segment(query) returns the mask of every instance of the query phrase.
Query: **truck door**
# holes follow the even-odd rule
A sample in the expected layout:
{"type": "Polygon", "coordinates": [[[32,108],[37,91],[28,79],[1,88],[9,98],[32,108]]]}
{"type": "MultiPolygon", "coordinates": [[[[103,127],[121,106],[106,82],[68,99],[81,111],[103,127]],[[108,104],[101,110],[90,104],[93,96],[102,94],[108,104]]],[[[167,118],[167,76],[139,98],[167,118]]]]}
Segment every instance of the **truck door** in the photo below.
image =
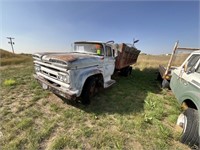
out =
{"type": "Polygon", "coordinates": [[[184,65],[182,69],[181,71],[180,69],[180,73],[178,78],[179,78],[177,82],[177,86],[178,94],[180,91],[180,93],[185,91],[192,90],[192,91],[194,90],[194,86],[193,86],[195,83],[197,87],[198,85],[200,89],[200,83],[196,83],[196,81],[199,81],[200,76],[198,72],[197,73],[197,68],[199,64],[200,59],[200,55],[196,54],[194,54],[194,55],[190,57],[186,63],[184,65]]]}
{"type": "Polygon", "coordinates": [[[104,75],[107,81],[111,79],[111,75],[113,74],[115,67],[115,61],[113,52],[111,47],[106,45],[105,47],[105,51],[104,64],[104,75]]]}
{"type": "Polygon", "coordinates": [[[184,63],[182,76],[181,78],[182,78],[181,82],[182,80],[181,84],[184,84],[185,86],[195,78],[196,78],[196,76],[197,72],[196,72],[200,59],[200,55],[196,54],[195,54],[191,56],[185,64],[184,63]],[[185,79],[185,83],[184,81],[185,79]]]}

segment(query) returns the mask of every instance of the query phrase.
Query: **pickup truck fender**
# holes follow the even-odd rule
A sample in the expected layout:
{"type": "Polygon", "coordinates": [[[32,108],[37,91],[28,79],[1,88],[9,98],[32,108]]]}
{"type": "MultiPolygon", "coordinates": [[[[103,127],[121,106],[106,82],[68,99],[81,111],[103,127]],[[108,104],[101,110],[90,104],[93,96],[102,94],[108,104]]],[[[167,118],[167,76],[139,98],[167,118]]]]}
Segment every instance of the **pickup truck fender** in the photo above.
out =
{"type": "Polygon", "coordinates": [[[179,98],[180,102],[181,103],[182,103],[186,100],[191,100],[196,106],[199,111],[200,111],[200,105],[198,105],[198,101],[200,101],[200,93],[198,92],[192,91],[188,91],[183,94],[185,95],[183,95],[179,98]]]}
{"type": "Polygon", "coordinates": [[[79,88],[77,95],[78,98],[80,96],[84,85],[87,79],[92,76],[96,75],[101,74],[103,78],[103,71],[100,69],[96,67],[97,68],[91,67],[93,68],[87,68],[87,70],[84,69],[84,71],[78,71],[73,75],[77,78],[74,78],[75,81],[76,79],[74,87],[75,86],[78,90],[79,88]]]}

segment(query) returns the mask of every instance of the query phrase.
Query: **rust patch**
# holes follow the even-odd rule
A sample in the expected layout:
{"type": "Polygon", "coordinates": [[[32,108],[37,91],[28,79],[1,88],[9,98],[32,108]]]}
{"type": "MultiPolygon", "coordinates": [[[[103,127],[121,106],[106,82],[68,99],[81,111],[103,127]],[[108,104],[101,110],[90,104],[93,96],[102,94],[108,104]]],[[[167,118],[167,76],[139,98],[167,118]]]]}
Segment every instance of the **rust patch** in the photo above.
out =
{"type": "Polygon", "coordinates": [[[70,54],[66,55],[62,55],[56,56],[52,56],[52,58],[65,61],[70,61],[68,62],[73,61],[74,61],[78,59],[76,56],[72,55],[68,55],[70,54]]]}

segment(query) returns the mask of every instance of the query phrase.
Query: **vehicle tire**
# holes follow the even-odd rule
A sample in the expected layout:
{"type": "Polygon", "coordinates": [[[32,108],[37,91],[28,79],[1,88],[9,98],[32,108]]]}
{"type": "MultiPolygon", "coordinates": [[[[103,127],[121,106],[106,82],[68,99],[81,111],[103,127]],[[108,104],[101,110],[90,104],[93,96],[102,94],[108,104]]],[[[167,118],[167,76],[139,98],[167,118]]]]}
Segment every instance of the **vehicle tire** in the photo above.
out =
{"type": "Polygon", "coordinates": [[[129,67],[129,71],[128,76],[131,75],[132,71],[132,67],[129,67]]]}
{"type": "Polygon", "coordinates": [[[159,72],[157,74],[157,79],[158,81],[162,81],[163,80],[159,72]]]}
{"type": "Polygon", "coordinates": [[[121,71],[121,75],[127,77],[131,74],[132,70],[132,67],[128,67],[130,66],[123,68],[121,71]]]}
{"type": "Polygon", "coordinates": [[[166,88],[170,89],[170,85],[168,80],[164,79],[163,78],[162,84],[162,88],[166,88]]]}
{"type": "Polygon", "coordinates": [[[89,105],[90,103],[91,97],[94,96],[96,89],[96,82],[94,78],[88,78],[86,81],[86,82],[82,90],[81,99],[81,103],[85,105],[89,105]]]}
{"type": "Polygon", "coordinates": [[[120,75],[123,76],[124,76],[125,72],[125,68],[121,68],[123,69],[120,69],[120,75]]]}
{"type": "Polygon", "coordinates": [[[182,129],[182,133],[180,141],[185,144],[189,145],[192,148],[197,148],[199,145],[199,136],[198,132],[199,126],[199,118],[197,109],[189,108],[186,110],[181,114],[179,116],[177,120],[177,125],[181,127],[182,129]]]}

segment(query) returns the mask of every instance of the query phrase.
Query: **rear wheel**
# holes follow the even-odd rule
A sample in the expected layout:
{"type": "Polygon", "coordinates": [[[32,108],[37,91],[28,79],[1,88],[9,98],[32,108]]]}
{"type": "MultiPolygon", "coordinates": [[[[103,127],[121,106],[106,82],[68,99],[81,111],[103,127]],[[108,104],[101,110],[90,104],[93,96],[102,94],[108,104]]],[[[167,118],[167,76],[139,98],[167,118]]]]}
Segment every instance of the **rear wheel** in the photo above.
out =
{"type": "Polygon", "coordinates": [[[132,67],[128,66],[129,67],[126,67],[122,69],[121,70],[121,74],[120,72],[121,75],[126,77],[130,75],[131,75],[132,71],[132,67]]]}
{"type": "Polygon", "coordinates": [[[184,112],[180,114],[177,120],[177,126],[181,127],[182,130],[181,139],[180,141],[183,143],[188,145],[193,148],[197,148],[199,144],[199,136],[198,132],[199,126],[199,119],[198,112],[197,110],[192,108],[188,108],[188,109],[184,111],[184,112]]]}
{"type": "Polygon", "coordinates": [[[82,91],[81,98],[81,103],[85,105],[91,104],[90,103],[91,97],[93,97],[96,91],[96,80],[93,78],[89,78],[87,79],[82,91]]]}
{"type": "Polygon", "coordinates": [[[129,67],[129,71],[128,76],[131,75],[132,71],[132,67],[129,67]]]}

